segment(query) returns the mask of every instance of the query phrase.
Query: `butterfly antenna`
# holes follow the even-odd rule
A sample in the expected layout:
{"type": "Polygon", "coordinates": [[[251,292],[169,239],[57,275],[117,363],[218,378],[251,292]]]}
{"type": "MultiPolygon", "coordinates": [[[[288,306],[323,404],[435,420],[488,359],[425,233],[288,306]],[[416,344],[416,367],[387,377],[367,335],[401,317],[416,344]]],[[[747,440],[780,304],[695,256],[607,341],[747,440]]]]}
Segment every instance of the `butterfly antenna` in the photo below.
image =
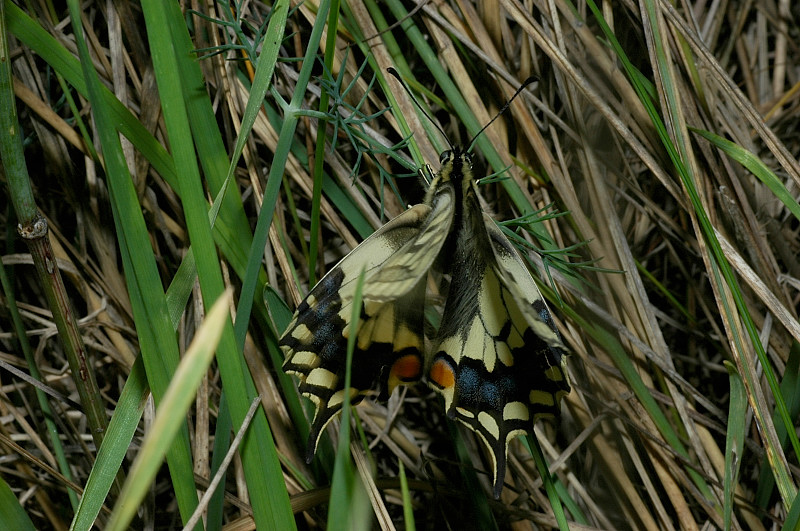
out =
{"type": "Polygon", "coordinates": [[[529,85],[539,79],[535,75],[527,78],[512,96],[492,119],[476,133],[468,145],[467,152],[471,151],[475,142],[482,133],[496,120],[505,112],[516,97],[529,85]]]}
{"type": "Polygon", "coordinates": [[[442,135],[444,137],[451,149],[455,148],[443,130],[421,105],[397,71],[392,66],[387,69],[388,73],[398,80],[417,107],[442,135]]]}

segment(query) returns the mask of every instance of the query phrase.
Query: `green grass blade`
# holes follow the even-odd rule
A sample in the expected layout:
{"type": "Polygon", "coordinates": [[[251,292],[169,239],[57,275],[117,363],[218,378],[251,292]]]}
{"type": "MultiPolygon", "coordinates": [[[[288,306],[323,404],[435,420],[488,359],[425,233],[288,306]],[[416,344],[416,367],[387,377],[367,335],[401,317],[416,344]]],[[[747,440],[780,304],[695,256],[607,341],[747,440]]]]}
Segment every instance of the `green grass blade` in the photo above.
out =
{"type": "MultiPolygon", "coordinates": [[[[320,120],[317,134],[313,175],[313,185],[308,265],[309,275],[309,284],[314,285],[316,281],[316,266],[319,240],[321,200],[323,172],[323,167],[325,159],[324,154],[327,138],[327,123],[320,120]]],[[[339,2],[334,0],[328,12],[327,31],[324,60],[324,67],[329,72],[333,70],[333,61],[336,50],[336,43],[339,12],[339,2]]],[[[318,110],[325,114],[328,110],[330,95],[323,90],[319,100],[318,110]]]]}
{"type": "MultiPolygon", "coordinates": [[[[335,530],[364,529],[368,522],[368,505],[364,489],[350,457],[351,394],[345,391],[342,405],[341,424],[329,502],[328,529],[335,530]]],[[[362,270],[358,277],[353,298],[350,324],[350,332],[348,336],[345,377],[343,389],[347,390],[351,389],[351,381],[353,353],[358,335],[356,332],[358,324],[361,319],[362,303],[361,296],[366,272],[362,270]]]]}
{"type": "MultiPolygon", "coordinates": [[[[171,30],[168,22],[171,13],[163,2],[147,1],[142,4],[144,13],[167,131],[177,167],[181,168],[179,185],[189,236],[194,253],[203,300],[207,306],[224,291],[224,284],[208,217],[208,208],[197,164],[188,114],[184,105],[184,90],[178,63],[186,58],[172,44],[171,30]]],[[[258,526],[291,530],[295,524],[271,433],[264,413],[261,409],[254,418],[248,440],[242,447],[242,460],[255,520],[258,526]]],[[[257,392],[241,353],[241,343],[236,341],[233,328],[229,322],[222,333],[217,360],[223,384],[229,400],[229,408],[235,428],[241,425],[257,392]]],[[[240,303],[247,301],[252,305],[252,291],[244,290],[240,303]]],[[[246,324],[249,318],[249,310],[239,316],[246,324]]]]}
{"type": "MultiPolygon", "coordinates": [[[[781,384],[781,390],[792,418],[797,418],[800,413],[800,343],[794,341],[791,348],[781,384]]],[[[763,510],[767,510],[775,487],[775,479],[769,466],[763,466],[760,472],[755,497],[755,506],[763,510]]],[[[778,422],[779,416],[778,411],[773,411],[773,418],[776,424],[776,432],[781,445],[785,447],[788,442],[788,435],[783,424],[778,422]]]]}
{"type": "Polygon", "coordinates": [[[782,531],[797,531],[800,527],[800,495],[793,500],[790,510],[782,527],[781,528],[782,531]]]}
{"type": "Polygon", "coordinates": [[[36,531],[36,528],[14,493],[6,482],[2,476],[0,476],[0,528],[9,530],[22,531],[36,531]]]}
{"type": "Polygon", "coordinates": [[[569,531],[569,527],[561,500],[557,490],[553,476],[550,473],[543,453],[540,445],[535,436],[528,435],[525,439],[525,441],[534,458],[539,474],[543,481],[550,505],[554,512],[555,518],[561,531],[569,531]]]}
{"type": "MultiPolygon", "coordinates": [[[[101,139],[114,218],[133,310],[148,379],[158,405],[178,359],[177,346],[168,316],[164,295],[141,210],[122,152],[112,112],[113,105],[109,105],[96,73],[90,68],[92,64],[85,41],[79,37],[78,42],[79,53],[85,58],[83,62],[86,85],[101,139]]],[[[168,452],[168,460],[181,514],[188,518],[197,504],[187,426],[183,421],[180,436],[168,452]]],[[[80,7],[77,1],[69,1],[72,19],[80,21],[80,7]]],[[[80,24],[75,24],[76,34],[81,35],[80,24]]]]}
{"type": "MultiPolygon", "coordinates": [[[[84,97],[89,97],[79,61],[39,25],[8,0],[8,19],[10,31],[39,55],[84,97]]],[[[206,172],[211,189],[215,194],[222,186],[229,162],[220,138],[214,115],[207,98],[187,97],[187,108],[191,118],[192,130],[197,134],[198,156],[206,172]]],[[[122,133],[153,166],[156,171],[179,193],[176,170],[172,159],[164,148],[116,98],[105,86],[100,86],[100,100],[106,105],[113,121],[122,133]]],[[[232,191],[225,196],[220,220],[215,225],[215,234],[223,252],[239,275],[244,275],[249,238],[249,225],[242,209],[238,191],[232,191]]],[[[179,62],[182,76],[187,80],[188,86],[195,87],[203,79],[194,60],[179,62]]],[[[184,23],[180,32],[173,30],[174,42],[182,54],[191,49],[184,23]]],[[[183,18],[178,9],[178,18],[183,23],[183,18]]]]}
{"type": "Polygon", "coordinates": [[[407,531],[416,531],[415,518],[414,519],[413,505],[404,466],[402,460],[398,459],[398,474],[400,479],[404,521],[407,531]]]}
{"type": "MultiPolygon", "coordinates": [[[[776,378],[731,267],[721,248],[715,231],[698,193],[695,176],[691,174],[688,166],[690,147],[683,130],[675,124],[682,124],[679,100],[672,81],[671,62],[666,58],[658,21],[658,10],[652,2],[644,2],[647,25],[653,34],[654,68],[658,69],[665,97],[666,112],[673,127],[668,131],[665,122],[649,95],[646,87],[639,83],[640,77],[637,70],[630,62],[594,3],[590,0],[587,2],[622,64],[651,120],[676,171],[680,178],[698,221],[702,237],[706,240],[709,252],[710,277],[723,294],[730,293],[734,307],[723,297],[719,302],[732,328],[729,340],[739,362],[747,352],[738,322],[742,324],[752,347],[757,355],[774,398],[783,423],[788,427],[793,425],[779,390],[776,378]]],[[[789,473],[785,455],[775,443],[775,430],[766,412],[761,409],[758,399],[750,401],[762,432],[766,437],[765,448],[785,504],[789,503],[796,495],[797,489],[789,473]]],[[[736,363],[742,371],[750,396],[759,384],[748,363],[736,363]]],[[[796,454],[800,456],[800,443],[792,428],[790,439],[796,454]]],[[[705,495],[710,498],[710,489],[696,474],[694,478],[705,495]]]]}
{"type": "Polygon", "coordinates": [[[141,355],[132,367],[115,409],[102,445],[99,449],[74,518],[70,526],[70,531],[88,529],[93,526],[119,469],[131,445],[149,393],[141,355]]]}
{"type": "MultiPolygon", "coordinates": [[[[213,214],[212,219],[215,241],[233,269],[240,277],[244,275],[251,238],[250,225],[243,207],[242,199],[237,188],[224,186],[231,180],[227,176],[231,173],[230,166],[236,166],[242,148],[234,148],[233,163],[229,158],[218,124],[212,103],[207,96],[206,81],[193,49],[193,45],[179,3],[170,3],[166,6],[168,15],[167,19],[171,32],[171,44],[174,48],[184,91],[184,99],[198,159],[201,165],[210,193],[216,197],[222,193],[217,207],[220,215],[213,214]]],[[[253,111],[249,109],[244,114],[238,142],[249,135],[253,111]]],[[[263,95],[254,94],[250,97],[262,102],[263,95]]],[[[280,15],[281,10],[277,10],[275,14],[280,15]]],[[[270,47],[265,45],[265,52],[270,47]]]]}
{"type": "MultiPolygon", "coordinates": [[[[90,97],[80,62],[57,41],[10,0],[5,0],[7,14],[8,30],[38,54],[84,97],[90,97]]],[[[97,104],[103,103],[112,121],[123,135],[130,140],[166,181],[172,186],[176,186],[176,171],[172,160],[168,153],[133,115],[106,87],[102,85],[98,87],[97,104]]]]}
{"type": "Polygon", "coordinates": [[[726,531],[731,529],[731,525],[733,509],[733,500],[737,484],[741,462],[745,436],[745,423],[747,408],[747,400],[743,383],[734,365],[726,361],[725,366],[729,373],[730,389],[729,410],[726,440],[724,486],[723,514],[726,531]]]}
{"type": "MultiPolygon", "coordinates": [[[[287,108],[276,148],[256,226],[242,289],[242,293],[254,293],[256,288],[257,274],[260,269],[261,258],[267,239],[269,227],[272,221],[279,190],[289,152],[294,141],[294,134],[306,88],[312,72],[330,2],[326,0],[320,3],[317,20],[307,45],[307,51],[291,102],[287,108]]],[[[243,345],[252,306],[252,297],[242,297],[237,308],[236,337],[240,345],[243,345]]]]}
{"type": "Polygon", "coordinates": [[[774,194],[799,221],[800,219],[800,205],[782,182],[758,157],[734,143],[720,136],[708,131],[694,128],[688,128],[704,138],[722,150],[748,170],[770,189],[774,194]]]}
{"type": "Polygon", "coordinates": [[[498,524],[490,507],[488,498],[483,487],[478,479],[476,470],[472,462],[472,457],[459,431],[459,425],[456,421],[447,419],[447,431],[453,444],[460,468],[463,490],[468,498],[464,506],[469,508],[469,514],[466,520],[475,522],[477,529],[489,530],[498,529],[498,524]]]}

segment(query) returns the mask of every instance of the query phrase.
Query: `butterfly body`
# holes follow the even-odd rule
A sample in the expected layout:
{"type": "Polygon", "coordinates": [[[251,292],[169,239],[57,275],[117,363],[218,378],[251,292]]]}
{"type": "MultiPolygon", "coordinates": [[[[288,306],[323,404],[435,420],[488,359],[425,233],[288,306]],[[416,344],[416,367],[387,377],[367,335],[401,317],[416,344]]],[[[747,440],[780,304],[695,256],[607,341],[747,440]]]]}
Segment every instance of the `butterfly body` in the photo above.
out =
{"type": "Polygon", "coordinates": [[[558,415],[559,398],[569,392],[564,354],[565,348],[536,285],[514,247],[481,208],[470,154],[459,148],[441,153],[441,168],[428,189],[424,205],[416,205],[385,225],[350,253],[321,280],[301,305],[279,343],[286,354],[284,370],[300,375],[300,391],[310,397],[317,407],[309,439],[309,458],[313,453],[323,428],[341,408],[349,319],[355,282],[363,268],[365,272],[361,317],[357,326],[358,342],[353,356],[351,397],[356,404],[377,380],[390,392],[398,384],[419,380],[425,366],[428,383],[443,395],[447,414],[476,432],[491,452],[495,497],[499,496],[504,477],[507,446],[512,438],[531,431],[537,417],[558,415]],[[423,362],[424,329],[423,312],[426,277],[434,266],[451,278],[440,326],[432,341],[427,363],[423,362]]]}

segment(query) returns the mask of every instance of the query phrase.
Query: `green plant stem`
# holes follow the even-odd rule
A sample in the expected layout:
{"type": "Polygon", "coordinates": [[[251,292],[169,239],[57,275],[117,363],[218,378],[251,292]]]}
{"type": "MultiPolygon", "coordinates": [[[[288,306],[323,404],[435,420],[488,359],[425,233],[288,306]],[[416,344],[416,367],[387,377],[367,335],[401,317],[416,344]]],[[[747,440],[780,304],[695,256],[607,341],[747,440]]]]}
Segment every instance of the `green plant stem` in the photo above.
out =
{"type": "Polygon", "coordinates": [[[5,22],[6,12],[5,3],[0,1],[0,129],[5,133],[0,136],[0,157],[7,177],[10,196],[19,221],[18,231],[27,244],[62,343],[80,399],[84,409],[93,439],[97,447],[101,445],[108,422],[92,366],[88,359],[85,347],[78,329],[75,313],[66,292],[49,238],[47,221],[39,212],[35,202],[23,151],[21,133],[17,119],[16,106],[12,85],[11,69],[5,22]]]}
{"type": "MultiPolygon", "coordinates": [[[[324,153],[327,135],[326,134],[327,125],[326,121],[320,121],[318,125],[314,164],[311,219],[309,253],[309,284],[313,285],[316,281],[316,274],[315,270],[318,251],[322,186],[323,176],[324,153]]],[[[339,15],[339,3],[334,1],[328,15],[326,47],[324,59],[325,69],[332,71],[336,40],[336,31],[339,15]]],[[[320,112],[325,113],[328,109],[330,96],[326,91],[322,91],[318,108],[320,112]]]]}

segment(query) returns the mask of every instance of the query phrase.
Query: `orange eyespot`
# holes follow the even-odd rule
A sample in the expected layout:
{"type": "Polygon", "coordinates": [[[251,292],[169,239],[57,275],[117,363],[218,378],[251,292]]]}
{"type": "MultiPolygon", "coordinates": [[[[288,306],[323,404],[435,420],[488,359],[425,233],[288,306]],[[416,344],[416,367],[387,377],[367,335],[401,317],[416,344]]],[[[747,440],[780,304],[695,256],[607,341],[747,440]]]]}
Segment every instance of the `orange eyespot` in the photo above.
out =
{"type": "Polygon", "coordinates": [[[392,366],[389,373],[387,394],[391,394],[398,385],[409,383],[419,380],[422,370],[422,364],[419,356],[415,354],[407,354],[397,359],[392,366]]]}
{"type": "Polygon", "coordinates": [[[414,354],[408,354],[397,359],[392,366],[391,371],[392,375],[401,381],[411,381],[419,379],[422,369],[421,362],[418,356],[414,354]]]}
{"type": "Polygon", "coordinates": [[[429,372],[429,380],[442,389],[454,388],[455,383],[455,375],[451,366],[445,360],[439,359],[434,362],[429,372]]]}

